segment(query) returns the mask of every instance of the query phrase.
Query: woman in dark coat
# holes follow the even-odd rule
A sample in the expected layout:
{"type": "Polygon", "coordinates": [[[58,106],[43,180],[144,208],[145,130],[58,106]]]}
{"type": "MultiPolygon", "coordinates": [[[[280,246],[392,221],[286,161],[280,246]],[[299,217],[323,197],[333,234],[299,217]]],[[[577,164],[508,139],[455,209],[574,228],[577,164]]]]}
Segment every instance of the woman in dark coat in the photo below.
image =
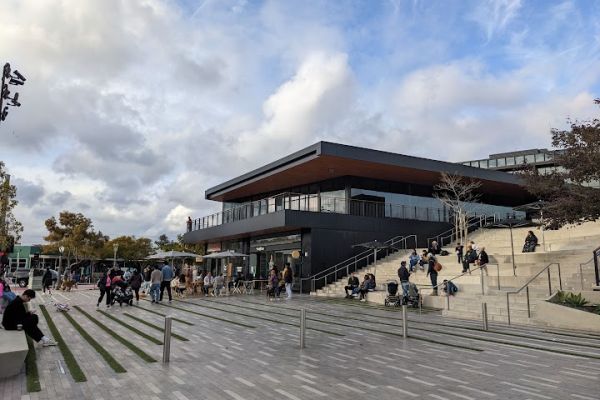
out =
{"type": "Polygon", "coordinates": [[[49,267],[47,267],[42,278],[43,293],[45,293],[47,289],[50,295],[51,291],[53,275],[49,267]]]}
{"type": "Polygon", "coordinates": [[[139,292],[142,282],[142,276],[138,269],[135,269],[129,281],[129,285],[130,284],[132,289],[135,293],[136,298],[136,302],[139,302],[139,292]]]}
{"type": "Polygon", "coordinates": [[[525,240],[525,243],[523,248],[523,252],[535,252],[535,247],[536,247],[538,243],[538,239],[534,233],[532,232],[534,231],[529,231],[527,236],[525,240]]]}

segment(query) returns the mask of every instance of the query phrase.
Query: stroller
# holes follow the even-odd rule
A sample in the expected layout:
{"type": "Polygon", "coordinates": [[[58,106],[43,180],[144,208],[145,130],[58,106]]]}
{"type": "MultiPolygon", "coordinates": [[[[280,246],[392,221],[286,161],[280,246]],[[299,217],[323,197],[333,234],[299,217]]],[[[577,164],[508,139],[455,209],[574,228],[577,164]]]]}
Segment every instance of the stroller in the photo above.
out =
{"type": "Polygon", "coordinates": [[[401,298],[399,294],[398,293],[398,283],[395,281],[389,281],[387,284],[387,295],[384,302],[385,306],[400,306],[401,304],[401,298]]]}
{"type": "Polygon", "coordinates": [[[133,306],[133,292],[129,286],[121,285],[117,285],[113,291],[112,295],[111,306],[118,302],[121,307],[123,303],[133,306]]]}
{"type": "Polygon", "coordinates": [[[408,295],[403,297],[402,303],[413,307],[414,308],[418,308],[419,304],[420,296],[418,287],[413,283],[409,283],[409,286],[408,295]]]}

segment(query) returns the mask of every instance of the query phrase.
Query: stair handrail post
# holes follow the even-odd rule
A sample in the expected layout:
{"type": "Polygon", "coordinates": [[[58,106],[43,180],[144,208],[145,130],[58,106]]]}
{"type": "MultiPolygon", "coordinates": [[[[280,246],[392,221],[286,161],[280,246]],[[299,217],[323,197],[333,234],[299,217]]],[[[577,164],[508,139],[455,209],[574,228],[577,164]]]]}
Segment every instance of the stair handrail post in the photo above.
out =
{"type": "Polygon", "coordinates": [[[547,271],[548,279],[549,295],[550,297],[552,294],[552,290],[551,279],[551,275],[550,268],[548,268],[547,271]]]}
{"type": "Polygon", "coordinates": [[[480,268],[480,274],[481,290],[481,294],[484,295],[485,293],[484,287],[484,283],[483,268],[480,268]]]}
{"type": "Polygon", "coordinates": [[[311,281],[311,292],[315,292],[316,284],[315,279],[314,277],[311,281]]]}
{"type": "Polygon", "coordinates": [[[531,318],[530,298],[529,291],[529,285],[528,287],[527,285],[526,290],[527,306],[528,318],[531,318]]]}
{"type": "Polygon", "coordinates": [[[501,290],[500,279],[500,268],[499,263],[496,264],[497,268],[497,284],[498,290],[501,290]]]}
{"type": "Polygon", "coordinates": [[[563,291],[562,290],[562,283],[561,272],[560,263],[557,263],[558,272],[559,284],[559,290],[563,291]]]}
{"type": "Polygon", "coordinates": [[[510,292],[508,292],[506,293],[507,301],[507,315],[508,325],[511,325],[510,314],[510,305],[509,298],[510,292]]]}
{"type": "Polygon", "coordinates": [[[450,297],[449,293],[447,293],[446,298],[446,310],[450,310],[450,297]]]}
{"type": "Polygon", "coordinates": [[[488,319],[487,304],[488,303],[484,302],[482,304],[482,313],[483,325],[483,329],[484,331],[488,331],[488,319]]]}
{"type": "Polygon", "coordinates": [[[581,282],[581,290],[585,289],[584,288],[584,282],[582,268],[582,263],[579,263],[580,280],[581,282]]]}

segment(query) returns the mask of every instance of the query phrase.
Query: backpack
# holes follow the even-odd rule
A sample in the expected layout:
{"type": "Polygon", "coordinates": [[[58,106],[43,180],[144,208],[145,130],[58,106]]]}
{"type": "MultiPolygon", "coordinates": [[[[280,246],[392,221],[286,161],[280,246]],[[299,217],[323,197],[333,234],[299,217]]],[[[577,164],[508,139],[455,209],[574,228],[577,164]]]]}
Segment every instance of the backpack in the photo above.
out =
{"type": "Polygon", "coordinates": [[[434,270],[438,272],[441,271],[443,267],[442,264],[436,261],[434,265],[434,270]]]}
{"type": "Polygon", "coordinates": [[[449,254],[449,252],[445,250],[442,250],[440,254],[442,256],[448,256],[449,254]]]}
{"type": "Polygon", "coordinates": [[[458,291],[458,287],[452,282],[450,280],[447,284],[447,289],[448,293],[452,293],[453,294],[457,292],[458,291]]]}

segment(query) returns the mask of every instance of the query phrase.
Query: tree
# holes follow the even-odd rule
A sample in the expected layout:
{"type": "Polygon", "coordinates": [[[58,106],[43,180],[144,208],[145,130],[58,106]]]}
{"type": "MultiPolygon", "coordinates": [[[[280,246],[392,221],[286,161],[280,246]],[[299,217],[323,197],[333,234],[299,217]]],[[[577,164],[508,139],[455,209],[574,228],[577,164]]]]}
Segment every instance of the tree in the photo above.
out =
{"type": "Polygon", "coordinates": [[[449,174],[442,171],[440,182],[434,186],[434,197],[451,209],[454,217],[453,223],[455,228],[457,240],[462,244],[466,244],[468,233],[468,213],[465,207],[466,203],[478,202],[480,195],[476,192],[481,186],[481,182],[467,179],[457,174],[449,174]]]}
{"type": "Polygon", "coordinates": [[[15,217],[12,210],[19,204],[16,198],[17,191],[15,186],[10,184],[10,175],[7,174],[4,162],[0,161],[0,250],[6,250],[11,243],[16,243],[20,242],[23,226],[15,217]]]}
{"type": "Polygon", "coordinates": [[[113,258],[113,246],[118,244],[118,250],[117,257],[126,260],[140,260],[144,259],[149,255],[153,253],[153,248],[151,239],[142,237],[138,238],[134,236],[121,236],[106,242],[101,253],[102,258],[113,258]]]}
{"type": "Polygon", "coordinates": [[[157,248],[161,251],[174,251],[189,252],[202,255],[204,252],[204,248],[202,244],[188,244],[183,242],[183,235],[177,235],[177,241],[173,241],[169,240],[166,234],[160,235],[158,240],[154,242],[157,248]]]}
{"type": "MultiPolygon", "coordinates": [[[[93,225],[91,219],[87,218],[82,213],[74,213],[67,211],[62,211],[59,215],[58,222],[54,216],[46,220],[45,225],[49,233],[44,239],[49,243],[44,246],[44,252],[57,254],[59,251],[59,247],[63,246],[67,257],[67,265],[70,265],[72,256],[77,263],[80,259],[91,258],[96,258],[100,256],[105,243],[109,241],[109,237],[102,234],[102,232],[94,232],[93,225]]],[[[59,275],[63,271],[58,271],[59,275]]]]}
{"type": "Polygon", "coordinates": [[[170,246],[172,246],[173,242],[169,240],[168,236],[165,234],[161,234],[158,240],[154,242],[155,245],[159,250],[164,251],[169,251],[171,250],[170,246]]]}
{"type": "MultiPolygon", "coordinates": [[[[555,154],[555,161],[557,168],[549,173],[542,174],[536,169],[525,170],[524,174],[527,190],[544,203],[544,221],[546,226],[550,228],[558,228],[566,224],[600,220],[600,119],[596,118],[590,121],[572,122],[567,130],[552,129],[552,146],[558,150],[555,154]]],[[[595,103],[600,105],[600,99],[596,99],[595,103]]]]}

